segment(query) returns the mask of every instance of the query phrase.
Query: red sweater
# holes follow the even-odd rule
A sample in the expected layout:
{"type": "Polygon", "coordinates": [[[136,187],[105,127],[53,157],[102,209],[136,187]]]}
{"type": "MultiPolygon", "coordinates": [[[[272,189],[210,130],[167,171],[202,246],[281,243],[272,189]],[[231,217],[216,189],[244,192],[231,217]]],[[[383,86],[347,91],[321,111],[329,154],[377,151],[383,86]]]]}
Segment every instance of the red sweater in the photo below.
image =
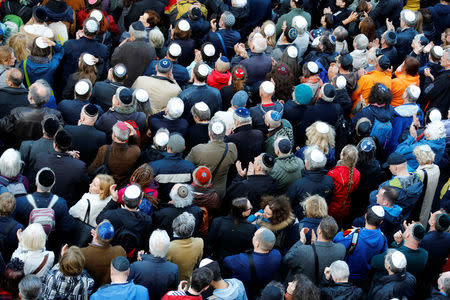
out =
{"type": "Polygon", "coordinates": [[[228,70],[226,73],[221,73],[215,70],[213,70],[207,78],[207,84],[212,87],[216,88],[220,90],[221,88],[227,86],[229,83],[229,81],[231,74],[228,70]]]}

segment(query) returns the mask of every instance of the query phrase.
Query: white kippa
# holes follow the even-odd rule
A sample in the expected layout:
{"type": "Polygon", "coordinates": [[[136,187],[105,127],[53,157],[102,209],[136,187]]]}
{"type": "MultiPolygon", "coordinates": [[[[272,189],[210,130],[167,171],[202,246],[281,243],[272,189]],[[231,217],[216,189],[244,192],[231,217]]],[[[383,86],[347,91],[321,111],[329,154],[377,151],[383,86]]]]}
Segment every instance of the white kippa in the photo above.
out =
{"type": "Polygon", "coordinates": [[[289,57],[293,58],[297,58],[298,54],[298,50],[297,47],[290,45],[287,49],[287,53],[289,57]]]}
{"type": "Polygon", "coordinates": [[[403,269],[406,267],[407,263],[407,261],[405,255],[401,252],[397,250],[395,250],[395,251],[392,255],[391,259],[392,259],[393,266],[399,269],[403,269]]]}
{"type": "Polygon", "coordinates": [[[431,50],[436,57],[441,58],[443,57],[444,53],[444,51],[442,47],[440,46],[434,46],[431,50]]]}
{"type": "Polygon", "coordinates": [[[207,104],[205,102],[201,101],[202,102],[197,102],[194,106],[196,110],[204,112],[208,110],[209,108],[207,104]]]}
{"type": "Polygon", "coordinates": [[[413,98],[417,100],[419,98],[421,91],[421,90],[418,86],[414,85],[410,85],[408,88],[408,92],[413,98]]]}
{"type": "Polygon", "coordinates": [[[36,46],[42,49],[44,49],[48,47],[49,46],[47,42],[41,37],[38,37],[36,40],[36,46]]]}
{"type": "Polygon", "coordinates": [[[239,8],[245,7],[246,3],[247,5],[247,0],[234,0],[233,2],[233,6],[239,8]]]}
{"type": "Polygon", "coordinates": [[[215,55],[215,48],[213,44],[209,43],[204,46],[203,51],[206,56],[211,57],[215,55]]]}
{"type": "Polygon", "coordinates": [[[416,21],[416,14],[412,11],[408,9],[407,8],[404,12],[404,17],[407,22],[412,23],[416,21]]]}
{"type": "Polygon", "coordinates": [[[442,120],[442,116],[439,110],[437,109],[435,109],[431,111],[429,115],[429,119],[431,122],[438,121],[442,120]]]}
{"type": "Polygon", "coordinates": [[[142,89],[136,89],[134,93],[135,93],[135,96],[136,100],[142,103],[147,102],[149,100],[149,96],[146,90],[142,89]]]}
{"type": "Polygon", "coordinates": [[[85,24],[86,30],[90,33],[96,33],[99,29],[99,23],[94,19],[88,19],[85,24]]]}
{"type": "Polygon", "coordinates": [[[199,74],[204,77],[208,75],[209,71],[209,69],[207,65],[205,64],[200,64],[197,69],[199,74]]]}
{"type": "Polygon", "coordinates": [[[274,35],[276,30],[275,25],[271,23],[269,23],[269,24],[265,26],[264,30],[264,34],[268,37],[270,37],[274,35]]]}
{"type": "Polygon", "coordinates": [[[297,30],[302,29],[300,30],[305,30],[307,28],[308,24],[306,19],[302,16],[298,15],[299,16],[295,16],[292,20],[292,26],[296,28],[297,30]]]}
{"type": "Polygon", "coordinates": [[[375,205],[374,207],[373,205],[371,209],[378,217],[383,218],[385,214],[385,212],[382,206],[380,205],[375,205]]]}
{"type": "Polygon", "coordinates": [[[169,47],[168,52],[169,50],[169,54],[173,57],[177,57],[181,55],[182,50],[180,45],[176,43],[172,43],[169,47]]]}
{"type": "Polygon", "coordinates": [[[310,61],[312,62],[308,62],[307,65],[307,69],[312,73],[317,73],[319,69],[317,63],[310,61]]]}
{"type": "Polygon", "coordinates": [[[189,22],[184,19],[181,19],[178,23],[177,25],[180,30],[184,32],[189,31],[191,27],[190,26],[189,22]]]}
{"type": "Polygon", "coordinates": [[[75,92],[79,95],[84,95],[88,93],[89,89],[90,88],[88,83],[84,80],[81,80],[76,83],[74,88],[75,92]]]}
{"type": "Polygon", "coordinates": [[[199,268],[201,268],[215,261],[211,260],[213,259],[207,258],[205,258],[201,260],[199,264],[199,268]]]}
{"type": "Polygon", "coordinates": [[[156,145],[161,147],[166,146],[169,140],[169,134],[166,132],[164,132],[160,131],[159,133],[158,131],[154,137],[154,142],[156,145]]]}
{"type": "Polygon", "coordinates": [[[316,129],[319,133],[326,134],[330,131],[330,127],[327,123],[323,122],[317,122],[316,125],[316,129]]]}
{"type": "Polygon", "coordinates": [[[274,93],[275,89],[275,85],[270,81],[265,81],[261,83],[261,87],[263,91],[267,94],[271,94],[274,93]]]}
{"type": "Polygon", "coordinates": [[[219,135],[217,134],[222,134],[224,132],[225,128],[224,124],[221,122],[216,121],[212,124],[211,129],[213,133],[219,135]]]}
{"type": "Polygon", "coordinates": [[[310,154],[311,160],[317,163],[319,163],[323,162],[326,158],[324,154],[319,150],[317,149],[313,149],[310,154]]]}
{"type": "Polygon", "coordinates": [[[346,87],[347,81],[345,77],[341,75],[337,77],[336,81],[336,85],[338,89],[344,89],[346,87]]]}
{"type": "Polygon", "coordinates": [[[172,97],[168,102],[167,107],[168,113],[170,117],[177,118],[181,116],[184,111],[184,104],[183,100],[177,97],[172,97]]]}
{"type": "Polygon", "coordinates": [[[141,196],[141,191],[139,187],[136,185],[134,184],[129,186],[125,189],[124,196],[129,199],[135,199],[141,196]]]}
{"type": "Polygon", "coordinates": [[[90,66],[94,65],[95,63],[95,58],[92,54],[86,53],[85,53],[82,58],[85,63],[90,66]]]}
{"type": "Polygon", "coordinates": [[[95,19],[100,23],[101,22],[103,18],[103,14],[98,10],[94,10],[90,13],[90,17],[91,17],[95,19]]]}

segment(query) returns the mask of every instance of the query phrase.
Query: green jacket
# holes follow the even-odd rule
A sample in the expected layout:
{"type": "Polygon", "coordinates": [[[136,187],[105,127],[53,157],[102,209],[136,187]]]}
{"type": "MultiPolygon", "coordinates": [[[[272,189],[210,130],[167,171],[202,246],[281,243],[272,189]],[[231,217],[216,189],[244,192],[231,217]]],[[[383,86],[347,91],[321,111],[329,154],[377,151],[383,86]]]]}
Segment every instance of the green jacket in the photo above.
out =
{"type": "Polygon", "coordinates": [[[307,12],[306,12],[301,8],[291,8],[290,12],[285,14],[280,17],[276,25],[276,29],[277,39],[281,35],[283,22],[286,21],[287,28],[291,26],[292,20],[295,16],[299,15],[304,17],[306,20],[308,24],[308,28],[310,28],[311,24],[311,15],[307,12]]]}
{"type": "Polygon", "coordinates": [[[291,145],[294,145],[294,139],[292,126],[289,121],[285,120],[287,119],[282,119],[282,125],[272,131],[269,131],[267,139],[266,138],[264,146],[265,150],[265,153],[272,155],[275,159],[276,156],[274,150],[274,143],[277,138],[281,136],[285,136],[289,138],[291,145]]]}
{"type": "Polygon", "coordinates": [[[270,174],[274,178],[277,180],[277,192],[281,194],[285,193],[289,186],[302,176],[302,171],[304,168],[304,164],[302,160],[293,154],[287,156],[281,157],[277,157],[275,160],[275,164],[270,174]]]}

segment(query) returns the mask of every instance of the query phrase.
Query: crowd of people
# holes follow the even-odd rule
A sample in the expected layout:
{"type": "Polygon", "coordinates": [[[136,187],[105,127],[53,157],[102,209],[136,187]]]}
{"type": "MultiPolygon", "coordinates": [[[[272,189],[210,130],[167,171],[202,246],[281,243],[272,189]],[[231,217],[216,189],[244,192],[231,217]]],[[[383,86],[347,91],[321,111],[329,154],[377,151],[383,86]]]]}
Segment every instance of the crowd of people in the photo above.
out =
{"type": "Polygon", "coordinates": [[[406,299],[450,299],[450,8],[450,0],[86,0],[2,0],[0,10],[0,299],[134,299],[138,300],[213,299],[233,300],[406,299]]]}

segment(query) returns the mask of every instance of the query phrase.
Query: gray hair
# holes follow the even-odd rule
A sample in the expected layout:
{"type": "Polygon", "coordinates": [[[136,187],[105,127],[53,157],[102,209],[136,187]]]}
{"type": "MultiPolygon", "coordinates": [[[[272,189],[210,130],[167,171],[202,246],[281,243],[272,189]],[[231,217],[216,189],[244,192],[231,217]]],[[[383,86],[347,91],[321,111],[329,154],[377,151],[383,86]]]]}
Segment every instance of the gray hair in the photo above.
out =
{"type": "Polygon", "coordinates": [[[442,273],[438,280],[438,288],[444,291],[445,294],[449,295],[450,293],[450,275],[449,277],[450,272],[448,271],[443,273],[442,273]]]}
{"type": "Polygon", "coordinates": [[[258,36],[253,37],[252,41],[253,47],[253,52],[256,53],[263,53],[267,48],[267,40],[262,36],[256,35],[258,36]]]}
{"type": "Polygon", "coordinates": [[[9,148],[1,155],[0,160],[0,174],[5,177],[10,178],[17,176],[19,173],[23,164],[23,162],[21,158],[20,152],[12,148],[9,148]]]}
{"type": "Polygon", "coordinates": [[[41,291],[42,285],[42,283],[39,277],[35,275],[31,274],[29,274],[24,277],[20,282],[18,286],[19,292],[22,300],[33,300],[38,299],[41,291]]]}
{"type": "Polygon", "coordinates": [[[238,116],[234,111],[233,116],[233,118],[239,125],[250,124],[252,123],[252,117],[250,116],[245,118],[243,117],[238,116]]]}
{"type": "Polygon", "coordinates": [[[163,47],[165,41],[163,33],[162,33],[158,27],[154,27],[153,29],[149,31],[148,36],[149,34],[149,41],[153,46],[155,48],[159,49],[163,47]]]}
{"type": "Polygon", "coordinates": [[[34,102],[37,106],[42,106],[48,102],[51,95],[51,89],[49,85],[46,81],[42,79],[38,79],[30,86],[29,91],[30,94],[34,102]]]}
{"type": "Polygon", "coordinates": [[[123,142],[127,141],[129,137],[129,130],[126,131],[119,129],[117,125],[120,121],[119,121],[113,126],[112,130],[114,134],[117,139],[123,142]]]}
{"type": "Polygon", "coordinates": [[[210,120],[211,116],[211,112],[209,108],[205,111],[202,111],[195,108],[195,105],[191,107],[191,112],[192,116],[198,117],[200,121],[206,121],[210,120]]]}
{"type": "Polygon", "coordinates": [[[305,163],[307,163],[310,170],[313,170],[322,169],[325,167],[327,160],[325,156],[322,151],[319,150],[317,146],[313,145],[314,146],[308,146],[304,151],[305,163]],[[323,160],[321,162],[317,162],[313,160],[312,161],[311,154],[314,150],[320,151],[321,152],[323,156],[323,160]]]}
{"type": "Polygon", "coordinates": [[[335,37],[337,41],[342,42],[347,39],[348,35],[348,31],[343,26],[339,26],[335,28],[333,34],[335,37]]]}
{"type": "Polygon", "coordinates": [[[373,64],[377,63],[377,58],[375,48],[371,48],[368,52],[367,50],[366,56],[366,60],[368,63],[372,63],[373,64]]]}
{"type": "Polygon", "coordinates": [[[407,266],[406,264],[404,268],[398,268],[394,266],[392,259],[393,254],[397,252],[398,252],[398,250],[392,249],[388,249],[385,258],[385,264],[387,264],[390,268],[390,270],[394,273],[399,273],[403,271],[406,267],[407,266]]]}
{"type": "Polygon", "coordinates": [[[226,133],[226,125],[222,120],[215,118],[214,118],[209,122],[208,129],[208,130],[211,136],[211,140],[216,141],[223,141],[224,138],[226,133]],[[212,126],[216,123],[220,123],[222,124],[224,129],[222,133],[218,134],[214,133],[212,129],[212,126]]]}
{"type": "Polygon", "coordinates": [[[349,277],[350,274],[348,265],[345,261],[339,260],[333,262],[330,266],[330,272],[333,279],[340,281],[347,281],[349,277]]]}
{"type": "Polygon", "coordinates": [[[187,212],[184,212],[181,214],[173,220],[172,225],[174,236],[176,236],[182,239],[186,239],[191,237],[194,232],[195,226],[195,217],[191,214],[187,212]]]}
{"type": "Polygon", "coordinates": [[[361,33],[356,36],[354,40],[356,47],[359,50],[363,50],[367,49],[368,45],[369,45],[369,41],[367,37],[363,34],[361,33]]]}
{"type": "Polygon", "coordinates": [[[415,13],[408,9],[403,9],[400,14],[400,20],[404,22],[406,26],[411,27],[412,27],[416,24],[417,20],[417,15],[414,20],[415,21],[410,22],[406,20],[405,15],[405,13],[409,11],[415,14],[415,13]]]}
{"type": "Polygon", "coordinates": [[[267,153],[261,153],[258,157],[262,158],[259,160],[258,159],[258,164],[261,168],[261,170],[264,174],[268,174],[273,169],[268,167],[262,162],[262,159],[263,155],[267,153]]]}
{"type": "Polygon", "coordinates": [[[135,39],[147,39],[147,33],[144,29],[144,31],[135,30],[131,24],[129,27],[129,33],[133,35],[135,39]]]}
{"type": "Polygon", "coordinates": [[[173,201],[173,205],[177,208],[183,208],[188,206],[192,204],[193,198],[193,194],[191,186],[186,184],[177,184],[172,187],[172,188],[169,195],[170,199],[173,201]],[[178,194],[178,188],[181,186],[185,186],[188,190],[188,195],[184,198],[180,197],[178,194]]]}
{"type": "Polygon", "coordinates": [[[412,90],[418,87],[411,85],[405,89],[406,96],[406,100],[411,103],[416,103],[420,95],[420,93],[418,97],[416,97],[413,95],[412,94],[412,90]]]}
{"type": "Polygon", "coordinates": [[[153,256],[158,257],[164,258],[166,255],[168,251],[170,244],[170,239],[166,231],[164,230],[156,229],[151,235],[149,241],[149,246],[150,252],[153,256]]]}

